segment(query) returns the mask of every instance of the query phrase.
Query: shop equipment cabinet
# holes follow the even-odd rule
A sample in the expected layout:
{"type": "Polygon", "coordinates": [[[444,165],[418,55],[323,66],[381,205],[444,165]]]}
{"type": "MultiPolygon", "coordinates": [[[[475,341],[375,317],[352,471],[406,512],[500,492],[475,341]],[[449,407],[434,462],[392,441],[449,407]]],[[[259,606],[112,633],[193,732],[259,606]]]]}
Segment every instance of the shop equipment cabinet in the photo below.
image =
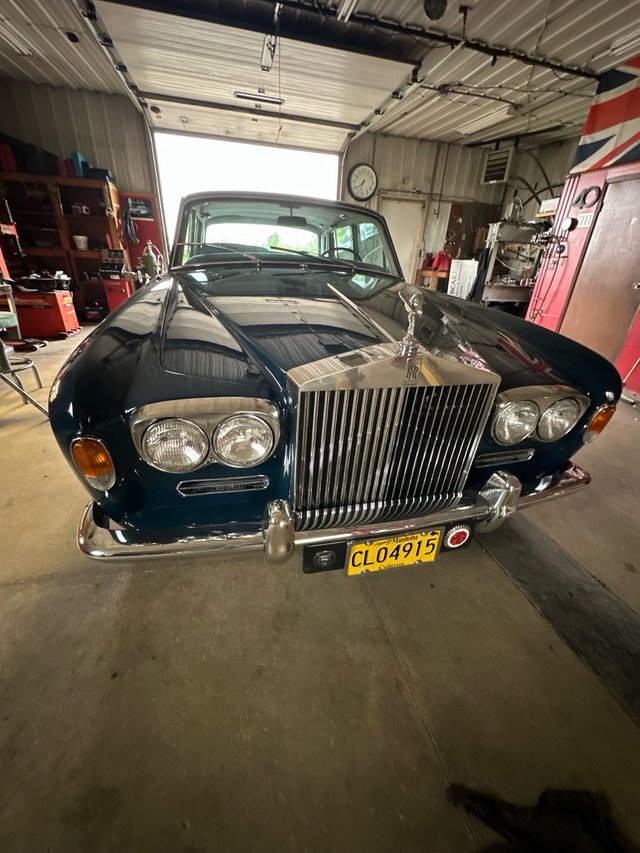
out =
{"type": "MultiPolygon", "coordinates": [[[[103,249],[123,249],[120,202],[117,188],[112,181],[10,172],[0,172],[0,221],[9,222],[9,212],[13,221],[17,224],[24,256],[23,261],[24,274],[63,271],[71,278],[75,305],[80,310],[106,299],[98,272],[103,249]]],[[[124,250],[127,264],[130,260],[124,250]]]]}

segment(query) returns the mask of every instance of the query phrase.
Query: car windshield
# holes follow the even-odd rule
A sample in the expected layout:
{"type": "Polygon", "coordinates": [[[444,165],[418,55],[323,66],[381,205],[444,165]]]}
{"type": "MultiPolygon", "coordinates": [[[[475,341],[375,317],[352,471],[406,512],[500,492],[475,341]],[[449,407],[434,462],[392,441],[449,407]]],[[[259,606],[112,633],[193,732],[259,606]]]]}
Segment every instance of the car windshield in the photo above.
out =
{"type": "Polygon", "coordinates": [[[400,273],[383,221],[370,211],[336,203],[281,198],[214,197],[187,199],[182,209],[173,256],[173,267],[193,267],[247,260],[260,261],[312,261],[348,268],[363,268],[399,277],[400,273]]]}

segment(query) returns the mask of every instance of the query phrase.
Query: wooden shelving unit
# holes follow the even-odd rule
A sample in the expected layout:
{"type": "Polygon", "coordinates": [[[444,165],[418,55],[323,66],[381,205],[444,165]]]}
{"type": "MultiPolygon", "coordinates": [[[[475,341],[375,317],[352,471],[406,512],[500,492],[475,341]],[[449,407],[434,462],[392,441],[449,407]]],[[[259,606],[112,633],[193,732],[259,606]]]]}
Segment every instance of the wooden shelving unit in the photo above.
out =
{"type": "Polygon", "coordinates": [[[71,279],[76,308],[81,311],[88,305],[105,301],[104,289],[98,275],[102,248],[124,249],[120,231],[121,211],[118,191],[113,181],[65,177],[13,172],[0,172],[0,221],[8,223],[8,214],[3,199],[7,200],[18,232],[25,257],[21,259],[24,273],[63,270],[71,279]],[[88,249],[77,249],[75,236],[86,237],[88,249]],[[89,213],[73,213],[72,206],[80,206],[89,213]]]}

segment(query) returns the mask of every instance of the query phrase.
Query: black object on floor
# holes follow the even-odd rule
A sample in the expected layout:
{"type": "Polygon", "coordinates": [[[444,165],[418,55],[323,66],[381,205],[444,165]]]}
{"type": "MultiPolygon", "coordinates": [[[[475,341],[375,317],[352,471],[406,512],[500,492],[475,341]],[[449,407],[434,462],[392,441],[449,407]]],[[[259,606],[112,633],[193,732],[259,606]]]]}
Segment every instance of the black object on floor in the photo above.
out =
{"type": "Polygon", "coordinates": [[[635,721],[640,723],[640,616],[588,571],[545,533],[523,515],[518,514],[496,532],[478,538],[482,546],[572,649],[599,677],[635,721]]]}
{"type": "Polygon", "coordinates": [[[640,849],[629,842],[614,823],[609,802],[605,794],[581,791],[549,789],[543,792],[534,807],[520,807],[486,794],[475,792],[461,785],[449,786],[447,793],[449,801],[473,815],[506,839],[507,843],[495,845],[485,849],[484,853],[564,853],[637,853],[640,849]]]}

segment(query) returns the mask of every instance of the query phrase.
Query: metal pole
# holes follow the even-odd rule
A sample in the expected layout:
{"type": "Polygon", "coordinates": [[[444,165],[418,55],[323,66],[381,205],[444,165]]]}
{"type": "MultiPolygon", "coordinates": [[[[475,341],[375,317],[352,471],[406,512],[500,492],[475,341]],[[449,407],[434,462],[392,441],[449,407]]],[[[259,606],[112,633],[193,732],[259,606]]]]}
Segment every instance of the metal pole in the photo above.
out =
{"type": "Polygon", "coordinates": [[[0,378],[6,383],[20,394],[25,400],[33,405],[49,419],[48,411],[44,407],[4,374],[0,372],[0,378]]]}

